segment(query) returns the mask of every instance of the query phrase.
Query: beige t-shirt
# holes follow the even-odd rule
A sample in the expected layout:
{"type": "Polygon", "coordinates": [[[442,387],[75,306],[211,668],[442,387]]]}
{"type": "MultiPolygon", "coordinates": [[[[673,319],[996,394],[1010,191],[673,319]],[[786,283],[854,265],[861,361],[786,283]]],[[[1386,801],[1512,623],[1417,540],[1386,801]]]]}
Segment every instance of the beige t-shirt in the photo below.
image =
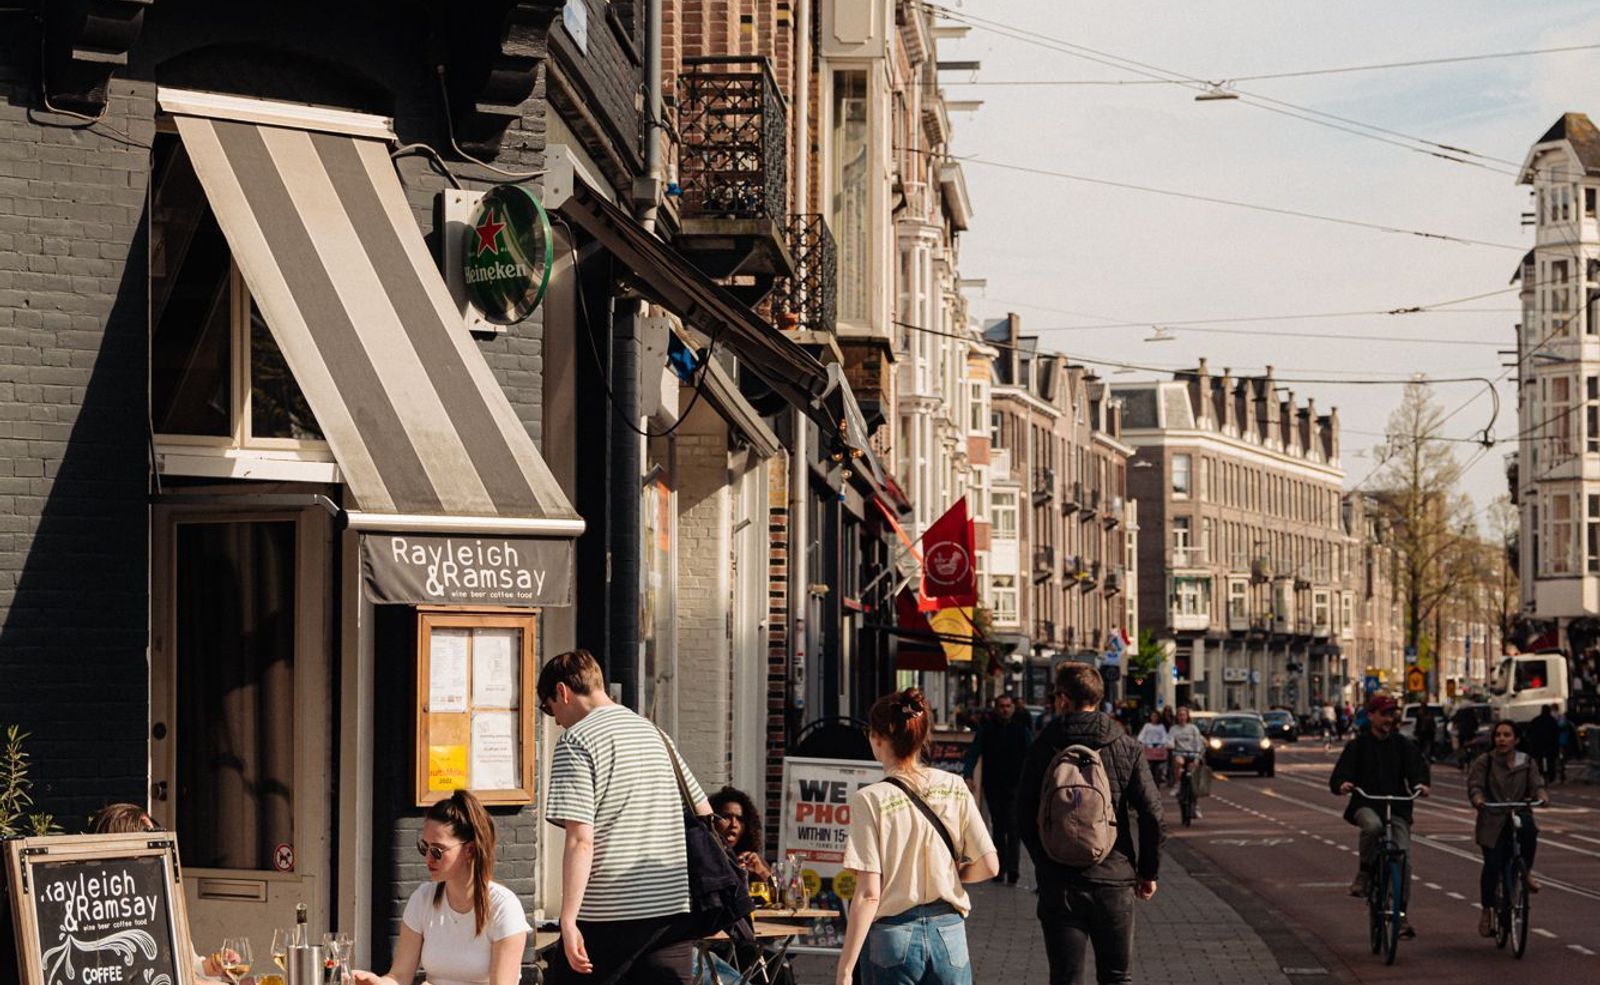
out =
{"type": "MultiPolygon", "coordinates": [[[[885,781],[859,788],[850,798],[851,819],[842,866],[857,872],[879,872],[882,882],[880,916],[893,916],[924,904],[945,900],[965,916],[970,910],[970,901],[947,847],[924,815],[901,790],[885,781]]],[[[996,849],[972,796],[961,776],[929,768],[916,774],[895,774],[917,791],[944,823],[960,856],[973,861],[996,849]]]]}

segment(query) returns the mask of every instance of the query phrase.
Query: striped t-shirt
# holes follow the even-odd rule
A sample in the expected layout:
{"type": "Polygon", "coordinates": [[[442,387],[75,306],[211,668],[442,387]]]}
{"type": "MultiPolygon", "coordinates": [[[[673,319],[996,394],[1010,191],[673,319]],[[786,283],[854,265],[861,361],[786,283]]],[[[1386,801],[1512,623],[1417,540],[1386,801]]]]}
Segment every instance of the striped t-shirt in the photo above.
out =
{"type": "MultiPolygon", "coordinates": [[[[598,706],[562,734],[553,751],[546,816],[549,821],[587,823],[594,828],[594,856],[578,918],[588,921],[630,920],[686,913],[690,908],[682,798],[662,734],[652,723],[619,704],[598,706]]],[[[691,797],[697,803],[706,796],[685,764],[683,769],[691,797]]]]}

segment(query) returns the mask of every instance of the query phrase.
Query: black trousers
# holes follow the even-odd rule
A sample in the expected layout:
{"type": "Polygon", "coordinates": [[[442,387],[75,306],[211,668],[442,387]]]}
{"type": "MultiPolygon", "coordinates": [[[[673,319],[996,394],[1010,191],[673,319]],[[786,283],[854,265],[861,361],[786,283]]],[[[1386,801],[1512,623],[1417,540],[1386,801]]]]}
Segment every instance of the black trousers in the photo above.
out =
{"type": "Polygon", "coordinates": [[[687,914],[625,921],[579,921],[578,928],[584,938],[587,954],[594,967],[591,974],[580,974],[569,967],[562,944],[553,947],[544,981],[552,985],[692,985],[693,942],[687,928],[687,914]]]}
{"type": "MultiPolygon", "coordinates": [[[[1495,847],[1491,849],[1481,848],[1484,860],[1480,878],[1480,905],[1486,909],[1493,906],[1496,888],[1513,847],[1513,830],[1508,819],[1495,847]]],[[[1518,833],[1520,837],[1520,850],[1525,867],[1531,871],[1536,853],[1538,833],[1530,815],[1524,815],[1523,825],[1518,833]]]]}
{"type": "Polygon", "coordinates": [[[1016,807],[1016,790],[993,790],[985,789],[985,799],[989,808],[992,831],[999,859],[1000,874],[1014,882],[1019,876],[1020,840],[1016,807]]]}
{"type": "Polygon", "coordinates": [[[1041,887],[1038,913],[1044,934],[1050,985],[1087,985],[1092,980],[1105,985],[1132,982],[1131,965],[1134,924],[1134,887],[1130,885],[1103,885],[1091,887],[1041,887]],[[1092,949],[1096,970],[1094,979],[1089,978],[1087,959],[1092,949]]]}

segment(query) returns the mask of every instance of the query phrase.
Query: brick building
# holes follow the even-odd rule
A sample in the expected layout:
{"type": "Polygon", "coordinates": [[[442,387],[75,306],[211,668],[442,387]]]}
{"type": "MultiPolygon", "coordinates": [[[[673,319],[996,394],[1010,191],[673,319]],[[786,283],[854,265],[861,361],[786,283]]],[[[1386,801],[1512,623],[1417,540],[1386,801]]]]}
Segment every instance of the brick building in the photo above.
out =
{"type": "Polygon", "coordinates": [[[1177,373],[1172,381],[1117,385],[1112,389],[1125,405],[1124,440],[1138,450],[1130,468],[1130,494],[1141,503],[1139,622],[1168,642],[1177,673],[1173,699],[1209,709],[1290,707],[1300,712],[1343,690],[1350,676],[1340,635],[1355,601],[1344,588],[1356,550],[1344,527],[1337,411],[1319,415],[1313,401],[1297,404],[1291,391],[1283,395],[1271,370],[1259,377],[1212,376],[1203,359],[1196,370],[1177,373]]]}

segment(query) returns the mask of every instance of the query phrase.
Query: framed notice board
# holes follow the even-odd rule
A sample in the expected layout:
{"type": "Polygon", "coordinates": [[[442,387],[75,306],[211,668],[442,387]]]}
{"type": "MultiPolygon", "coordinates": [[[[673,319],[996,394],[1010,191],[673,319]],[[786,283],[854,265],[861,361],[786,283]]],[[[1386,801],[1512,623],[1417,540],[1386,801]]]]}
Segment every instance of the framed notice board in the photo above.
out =
{"type": "Polygon", "coordinates": [[[24,985],[193,985],[193,951],[188,927],[175,836],[160,831],[123,834],[54,836],[5,841],[7,877],[20,980],[24,985]]]}
{"type": "Polygon", "coordinates": [[[416,784],[416,803],[422,807],[448,797],[455,789],[469,789],[485,804],[519,805],[533,802],[534,793],[534,692],[537,669],[536,616],[531,613],[481,612],[418,609],[416,784]]]}

